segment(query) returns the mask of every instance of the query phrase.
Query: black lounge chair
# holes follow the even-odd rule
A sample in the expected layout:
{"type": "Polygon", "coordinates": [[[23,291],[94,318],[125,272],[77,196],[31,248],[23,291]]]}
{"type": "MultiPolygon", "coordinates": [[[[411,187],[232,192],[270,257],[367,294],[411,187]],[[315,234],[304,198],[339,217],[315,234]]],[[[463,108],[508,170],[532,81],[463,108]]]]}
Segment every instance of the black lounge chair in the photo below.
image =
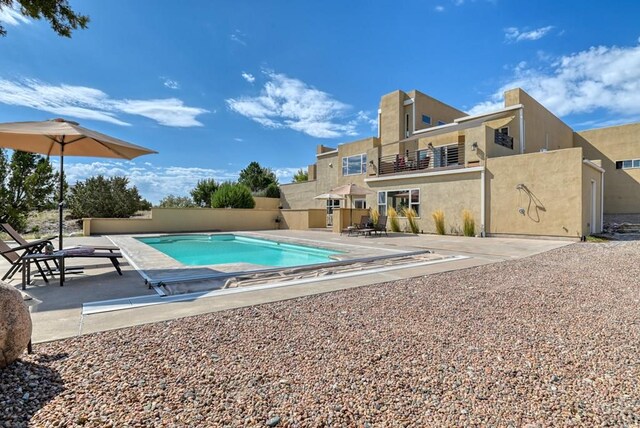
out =
{"type": "MultiPolygon", "coordinates": [[[[10,247],[7,243],[0,239],[0,253],[11,265],[9,269],[2,278],[2,280],[10,279],[18,272],[22,270],[25,258],[34,254],[40,254],[45,246],[51,242],[47,239],[43,239],[35,241],[14,247],[10,247]]],[[[43,264],[46,268],[46,272],[52,275],[52,270],[47,263],[47,260],[33,260],[46,283],[48,282],[43,264]],[[42,261],[43,265],[39,262],[42,261]]]]}
{"type": "Polygon", "coordinates": [[[371,226],[371,223],[369,215],[365,215],[361,217],[360,223],[359,223],[354,226],[350,226],[342,230],[341,233],[347,233],[348,236],[357,235],[358,235],[361,230],[371,226]]]}
{"type": "MultiPolygon", "coordinates": [[[[14,241],[20,245],[26,245],[30,243],[22,237],[12,226],[7,223],[2,223],[0,226],[14,241]]],[[[112,252],[116,251],[120,251],[120,248],[116,246],[85,246],[92,248],[96,250],[106,250],[112,252]]],[[[52,236],[44,239],[46,246],[46,242],[52,242],[58,236],[52,236]]],[[[70,248],[66,248],[62,250],[69,249],[70,248]]]]}
{"type": "Polygon", "coordinates": [[[371,236],[374,232],[376,235],[384,233],[386,237],[388,235],[386,230],[387,216],[379,216],[377,223],[372,227],[359,230],[359,232],[367,236],[371,236]]]}

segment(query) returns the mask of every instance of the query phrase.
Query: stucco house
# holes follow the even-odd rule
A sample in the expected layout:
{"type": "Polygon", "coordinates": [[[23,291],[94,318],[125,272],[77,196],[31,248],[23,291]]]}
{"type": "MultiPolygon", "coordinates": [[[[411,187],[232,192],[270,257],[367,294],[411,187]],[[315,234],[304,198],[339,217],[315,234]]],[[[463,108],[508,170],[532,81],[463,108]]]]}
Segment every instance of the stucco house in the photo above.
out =
{"type": "Polygon", "coordinates": [[[318,200],[313,197],[342,184],[354,183],[371,189],[372,193],[355,199],[353,205],[359,213],[368,208],[375,208],[383,215],[390,206],[400,211],[405,207],[411,207],[418,213],[418,227],[426,233],[436,232],[432,214],[436,209],[444,211],[447,232],[456,233],[462,228],[462,210],[469,210],[475,218],[477,235],[530,235],[579,238],[602,230],[604,214],[640,214],[640,123],[576,132],[524,91],[518,88],[504,92],[504,109],[472,116],[418,91],[395,91],[382,97],[378,113],[378,136],[341,144],[336,149],[318,145],[315,162],[308,168],[309,182],[281,185],[281,201],[284,211],[325,210],[329,214],[314,222],[333,223],[336,230],[346,225],[344,215],[334,216],[333,212],[346,204],[338,200],[318,200]]]}

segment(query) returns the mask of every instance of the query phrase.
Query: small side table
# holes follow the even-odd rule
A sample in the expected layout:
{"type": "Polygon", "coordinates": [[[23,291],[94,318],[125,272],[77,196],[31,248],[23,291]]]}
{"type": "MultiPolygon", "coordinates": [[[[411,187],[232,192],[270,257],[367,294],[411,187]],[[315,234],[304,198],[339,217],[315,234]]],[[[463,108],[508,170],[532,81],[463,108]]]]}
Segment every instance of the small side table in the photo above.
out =
{"type": "Polygon", "coordinates": [[[26,285],[30,283],[31,269],[31,262],[38,262],[55,261],[58,267],[59,281],[60,286],[64,286],[65,277],[64,254],[52,254],[35,253],[26,255],[22,259],[22,290],[26,290],[26,285]]]}

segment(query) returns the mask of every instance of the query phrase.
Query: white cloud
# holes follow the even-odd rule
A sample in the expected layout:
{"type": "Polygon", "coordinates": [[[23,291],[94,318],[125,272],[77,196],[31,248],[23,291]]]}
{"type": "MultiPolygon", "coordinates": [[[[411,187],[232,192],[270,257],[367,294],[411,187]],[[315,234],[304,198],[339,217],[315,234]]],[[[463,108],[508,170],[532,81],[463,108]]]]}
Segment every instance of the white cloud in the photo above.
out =
{"type": "Polygon", "coordinates": [[[243,71],[241,75],[247,82],[252,83],[254,83],[256,79],[251,73],[244,72],[243,71]]]}
{"type": "Polygon", "coordinates": [[[234,138],[234,141],[241,142],[242,142],[245,140],[241,138],[236,138],[238,137],[234,138]]]}
{"type": "Polygon", "coordinates": [[[438,12],[442,12],[446,9],[443,6],[439,5],[438,5],[434,7],[434,10],[438,12]]]}
{"type": "Polygon", "coordinates": [[[258,96],[250,97],[231,98],[226,100],[228,107],[232,110],[261,124],[266,127],[279,129],[287,128],[301,132],[314,137],[323,138],[335,138],[347,135],[351,136],[358,135],[356,128],[363,118],[348,119],[350,106],[335,99],[329,94],[319,90],[297,79],[271,71],[263,71],[268,80],[258,96]]]}
{"type": "Polygon", "coordinates": [[[17,26],[24,23],[30,23],[29,19],[20,13],[19,9],[16,3],[12,6],[7,6],[1,3],[0,4],[0,21],[4,24],[13,26],[17,26]]]}
{"type": "Polygon", "coordinates": [[[513,27],[505,28],[505,40],[509,42],[517,42],[525,40],[531,41],[540,39],[549,33],[554,27],[552,26],[546,26],[534,30],[521,32],[517,27],[513,27]]]}
{"type": "Polygon", "coordinates": [[[163,85],[168,88],[171,89],[178,89],[181,87],[180,86],[179,82],[176,81],[171,79],[165,78],[163,78],[163,85]]]}
{"type": "MultiPolygon", "coordinates": [[[[194,188],[198,181],[203,179],[212,178],[219,182],[237,180],[240,170],[214,169],[191,167],[180,167],[174,166],[164,167],[156,166],[149,162],[140,163],[115,160],[107,160],[89,163],[75,162],[69,159],[65,159],[65,174],[69,183],[73,184],[96,175],[113,176],[126,176],[129,180],[131,185],[136,185],[142,197],[156,203],[169,194],[181,196],[189,196],[190,190],[194,188]]],[[[293,175],[299,168],[282,167],[273,169],[280,183],[287,183],[291,182],[293,175]]],[[[58,158],[51,158],[54,167],[58,168],[58,158]]]]}
{"type": "Polygon", "coordinates": [[[204,109],[184,105],[183,101],[175,98],[142,100],[122,99],[114,99],[104,92],[98,89],[87,87],[62,84],[58,85],[52,85],[33,79],[27,79],[16,81],[12,81],[0,78],[0,103],[28,107],[62,116],[101,121],[125,126],[130,124],[117,116],[124,113],[149,118],[162,125],[176,127],[203,126],[196,118],[200,115],[209,112],[204,109]]]}
{"type": "Polygon", "coordinates": [[[230,40],[241,45],[246,46],[247,46],[247,44],[245,40],[246,34],[245,34],[239,30],[236,29],[230,36],[230,40]]]}
{"type": "Polygon", "coordinates": [[[518,65],[512,77],[487,100],[476,105],[468,113],[475,114],[502,107],[503,92],[508,89],[520,87],[556,114],[560,116],[589,113],[600,109],[609,114],[625,117],[640,116],[640,46],[631,47],[599,46],[558,58],[547,69],[539,69],[529,66],[518,65]]]}

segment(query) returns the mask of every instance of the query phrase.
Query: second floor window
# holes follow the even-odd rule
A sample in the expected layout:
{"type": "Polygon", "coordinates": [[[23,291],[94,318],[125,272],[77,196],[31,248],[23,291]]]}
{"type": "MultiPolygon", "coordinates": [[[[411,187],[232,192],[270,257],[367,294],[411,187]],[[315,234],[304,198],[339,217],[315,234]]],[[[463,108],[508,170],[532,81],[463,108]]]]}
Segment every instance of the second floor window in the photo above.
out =
{"type": "Polygon", "coordinates": [[[422,114],[422,122],[425,124],[430,125],[432,121],[430,116],[422,114]]]}
{"type": "Polygon", "coordinates": [[[342,158],[342,172],[343,176],[352,175],[362,174],[366,173],[367,161],[367,154],[360,154],[356,155],[342,158]]]}

